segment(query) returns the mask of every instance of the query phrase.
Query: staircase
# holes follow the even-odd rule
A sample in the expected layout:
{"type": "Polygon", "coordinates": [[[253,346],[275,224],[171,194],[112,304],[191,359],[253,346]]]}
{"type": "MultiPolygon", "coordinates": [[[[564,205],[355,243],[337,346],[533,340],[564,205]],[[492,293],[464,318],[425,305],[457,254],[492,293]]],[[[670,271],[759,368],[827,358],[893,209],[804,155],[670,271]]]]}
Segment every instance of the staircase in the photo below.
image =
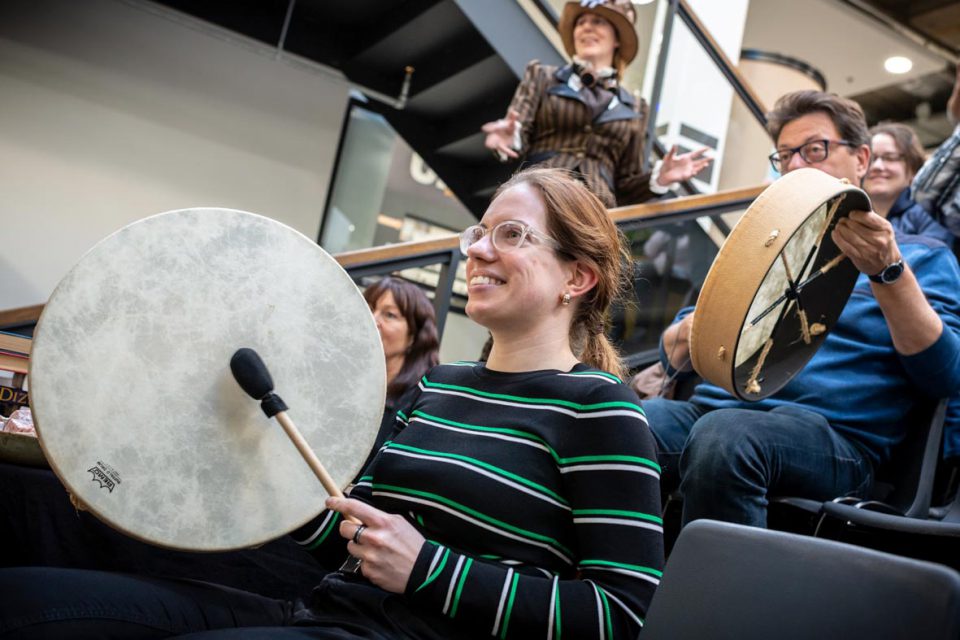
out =
{"type": "Polygon", "coordinates": [[[477,218],[482,214],[495,187],[512,173],[513,166],[500,164],[484,147],[480,124],[503,116],[527,62],[535,58],[550,64],[562,64],[564,60],[515,0],[161,0],[157,3],[271,45],[281,50],[338,70],[369,95],[399,96],[407,66],[414,68],[407,101],[401,110],[382,100],[373,99],[367,107],[382,114],[477,218]]]}

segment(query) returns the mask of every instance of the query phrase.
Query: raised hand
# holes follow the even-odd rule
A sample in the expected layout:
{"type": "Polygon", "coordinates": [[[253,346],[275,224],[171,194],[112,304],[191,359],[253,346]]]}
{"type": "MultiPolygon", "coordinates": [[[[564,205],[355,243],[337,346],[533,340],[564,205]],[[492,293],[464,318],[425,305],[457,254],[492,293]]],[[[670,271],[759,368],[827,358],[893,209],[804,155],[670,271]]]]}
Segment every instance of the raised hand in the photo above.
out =
{"type": "Polygon", "coordinates": [[[519,115],[516,111],[510,110],[505,118],[486,123],[482,127],[482,131],[487,134],[484,143],[486,148],[510,158],[518,159],[519,155],[512,147],[518,124],[519,115]]]}
{"type": "Polygon", "coordinates": [[[851,211],[847,217],[840,219],[832,233],[832,237],[836,245],[853,263],[860,272],[869,275],[877,274],[887,266],[899,260],[901,256],[899,248],[896,242],[893,227],[886,219],[872,211],[851,211]]]}
{"type": "Polygon", "coordinates": [[[409,522],[399,515],[387,513],[356,499],[330,497],[326,501],[326,507],[347,516],[351,516],[364,523],[361,533],[357,535],[358,525],[347,521],[341,522],[339,532],[343,538],[350,540],[347,547],[349,553],[361,561],[359,570],[371,582],[392,593],[403,593],[425,539],[409,522]]]}
{"type": "Polygon", "coordinates": [[[680,155],[676,154],[678,146],[674,145],[663,159],[660,172],[657,181],[660,185],[665,187],[675,182],[680,182],[690,179],[696,175],[712,162],[712,158],[703,155],[709,149],[706,147],[680,155]]]}

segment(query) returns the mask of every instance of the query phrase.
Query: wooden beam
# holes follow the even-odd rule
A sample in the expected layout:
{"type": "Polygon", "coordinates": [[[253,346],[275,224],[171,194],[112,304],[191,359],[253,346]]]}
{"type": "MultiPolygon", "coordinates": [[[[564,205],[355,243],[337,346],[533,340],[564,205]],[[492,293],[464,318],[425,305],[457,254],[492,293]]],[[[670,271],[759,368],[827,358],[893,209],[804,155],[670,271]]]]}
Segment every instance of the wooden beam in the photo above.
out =
{"type": "Polygon", "coordinates": [[[420,241],[401,243],[385,246],[339,253],[333,257],[344,267],[415,256],[417,254],[455,249],[459,245],[458,235],[452,234],[450,236],[424,241],[420,241]]]}
{"type": "MultiPolygon", "coordinates": [[[[705,194],[610,209],[610,216],[615,223],[620,224],[659,215],[720,206],[726,203],[741,201],[752,201],[765,189],[765,185],[724,191],[712,194],[705,194]]],[[[456,234],[424,241],[400,243],[386,246],[340,253],[334,256],[343,267],[407,258],[420,254],[455,249],[459,242],[456,234]]]]}
{"type": "Polygon", "coordinates": [[[618,224],[659,215],[713,207],[727,203],[742,200],[753,200],[767,187],[766,186],[751,187],[724,191],[712,194],[703,194],[651,203],[614,208],[609,211],[614,222],[618,224]]]}

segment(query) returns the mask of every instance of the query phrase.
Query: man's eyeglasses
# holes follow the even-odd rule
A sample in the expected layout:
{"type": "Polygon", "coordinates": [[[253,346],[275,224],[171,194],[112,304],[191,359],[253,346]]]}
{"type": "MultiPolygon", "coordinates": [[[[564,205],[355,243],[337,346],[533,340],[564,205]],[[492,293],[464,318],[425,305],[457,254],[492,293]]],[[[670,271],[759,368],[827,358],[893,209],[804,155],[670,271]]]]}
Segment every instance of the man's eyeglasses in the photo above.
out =
{"type": "Polygon", "coordinates": [[[541,243],[558,251],[562,250],[559,243],[552,238],[518,221],[505,221],[496,225],[488,231],[484,226],[478,224],[467,228],[460,235],[460,249],[465,256],[469,247],[480,240],[489,233],[494,247],[498,252],[508,252],[521,248],[529,238],[534,238],[541,243]]]}
{"type": "Polygon", "coordinates": [[[808,164],[813,164],[825,161],[828,158],[831,145],[854,147],[856,145],[844,140],[833,141],[824,139],[811,141],[797,147],[778,150],[769,156],[770,163],[776,171],[783,173],[783,168],[787,166],[795,153],[799,153],[801,158],[808,164]]]}

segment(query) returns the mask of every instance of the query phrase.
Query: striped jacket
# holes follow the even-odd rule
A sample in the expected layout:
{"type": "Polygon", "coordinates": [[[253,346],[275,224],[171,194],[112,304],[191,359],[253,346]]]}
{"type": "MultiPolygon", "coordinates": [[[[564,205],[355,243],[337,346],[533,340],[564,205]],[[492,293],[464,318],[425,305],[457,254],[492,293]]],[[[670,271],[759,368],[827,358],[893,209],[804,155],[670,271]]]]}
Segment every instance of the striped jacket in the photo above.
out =
{"type": "MultiPolygon", "coordinates": [[[[474,633],[479,631],[498,638],[636,638],[661,574],[663,555],[658,466],[655,445],[636,395],[614,377],[581,364],[568,373],[553,371],[500,374],[474,362],[435,367],[421,381],[419,395],[399,413],[397,427],[352,492],[352,497],[366,500],[385,511],[405,514],[427,539],[407,584],[405,598],[426,618],[443,617],[474,633]]],[[[340,517],[328,514],[293,536],[322,555],[344,542],[336,533],[340,517]]]]}
{"type": "Polygon", "coordinates": [[[609,207],[640,202],[655,196],[649,189],[650,171],[642,172],[647,108],[643,101],[638,105],[633,95],[618,86],[609,107],[594,118],[579,90],[579,81],[570,65],[559,68],[531,61],[509,107],[519,114],[519,122],[522,126],[520,152],[528,163],[576,170],[584,175],[588,186],[609,207]]]}

